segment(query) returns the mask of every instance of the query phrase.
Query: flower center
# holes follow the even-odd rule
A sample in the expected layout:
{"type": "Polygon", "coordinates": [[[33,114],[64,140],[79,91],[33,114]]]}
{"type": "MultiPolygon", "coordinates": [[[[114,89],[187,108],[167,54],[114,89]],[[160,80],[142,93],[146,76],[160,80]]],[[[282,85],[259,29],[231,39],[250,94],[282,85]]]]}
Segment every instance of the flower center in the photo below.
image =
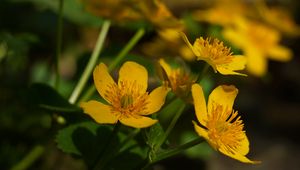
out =
{"type": "Polygon", "coordinates": [[[175,93],[180,96],[185,95],[189,92],[194,81],[190,78],[190,77],[184,70],[180,69],[174,69],[176,70],[172,70],[170,75],[169,76],[170,85],[174,93],[175,93]]]}
{"type": "Polygon", "coordinates": [[[132,95],[128,94],[125,94],[125,95],[121,97],[121,108],[126,108],[130,105],[133,104],[133,99],[132,95]]]}
{"type": "Polygon", "coordinates": [[[213,106],[211,115],[209,115],[207,124],[208,134],[209,138],[213,141],[213,145],[217,148],[221,146],[224,146],[229,152],[233,152],[236,148],[240,146],[240,142],[244,139],[243,123],[239,116],[238,118],[237,115],[238,113],[233,111],[233,110],[225,108],[222,106],[215,103],[213,103],[213,106]]]}
{"type": "Polygon", "coordinates": [[[223,42],[216,39],[211,40],[210,38],[203,39],[201,36],[200,38],[196,39],[195,44],[197,48],[199,51],[200,57],[197,59],[202,59],[208,62],[209,64],[215,66],[213,65],[227,64],[231,62],[233,58],[232,54],[231,49],[223,45],[223,42]]]}
{"type": "Polygon", "coordinates": [[[147,108],[148,102],[148,93],[141,90],[141,86],[140,86],[135,82],[120,81],[118,85],[115,84],[109,85],[109,90],[107,90],[105,95],[106,95],[112,107],[112,112],[119,116],[120,118],[125,117],[136,116],[142,113],[145,113],[147,108]]]}

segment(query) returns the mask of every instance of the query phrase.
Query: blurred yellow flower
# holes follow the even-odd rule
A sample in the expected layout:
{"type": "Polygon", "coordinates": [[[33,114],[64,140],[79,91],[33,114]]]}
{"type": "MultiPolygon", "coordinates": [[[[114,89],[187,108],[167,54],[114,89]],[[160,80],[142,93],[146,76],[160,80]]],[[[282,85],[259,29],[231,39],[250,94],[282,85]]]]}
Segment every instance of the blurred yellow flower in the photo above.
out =
{"type": "Polygon", "coordinates": [[[181,26],[183,22],[176,18],[162,0],[136,0],[136,5],[138,9],[144,17],[148,20],[159,29],[166,28],[176,28],[181,26]]]}
{"type": "Polygon", "coordinates": [[[286,9],[278,7],[268,7],[265,1],[261,0],[259,1],[257,1],[256,5],[259,13],[262,19],[268,24],[269,24],[277,29],[283,33],[287,35],[294,36],[299,36],[300,34],[300,28],[295,22],[290,14],[286,9]]]}
{"type": "Polygon", "coordinates": [[[188,97],[189,93],[190,93],[192,84],[195,82],[196,78],[191,75],[183,68],[173,68],[167,63],[162,59],[160,59],[159,62],[160,66],[162,67],[164,72],[166,75],[166,77],[164,77],[165,81],[165,84],[169,87],[171,87],[172,91],[178,96],[183,98],[188,97]]]}
{"type": "Polygon", "coordinates": [[[258,76],[262,76],[266,74],[267,70],[267,58],[271,59],[284,62],[288,61],[292,58],[292,54],[291,50],[283,46],[279,45],[281,37],[279,32],[267,26],[257,22],[244,20],[239,20],[234,27],[226,27],[223,31],[224,37],[237,47],[243,50],[244,54],[247,58],[247,70],[254,75],[258,76]]]}
{"type": "Polygon", "coordinates": [[[193,52],[194,54],[197,58],[197,60],[203,60],[207,62],[210,66],[212,66],[215,72],[219,71],[218,72],[224,75],[246,75],[234,71],[239,70],[243,70],[245,67],[246,62],[246,58],[244,56],[238,55],[232,55],[231,49],[223,45],[223,42],[216,39],[211,40],[210,38],[203,39],[203,37],[197,38],[192,46],[188,39],[184,33],[182,33],[182,36],[187,45],[188,45],[193,52]]]}
{"type": "Polygon", "coordinates": [[[175,17],[173,15],[166,5],[160,0],[100,0],[83,0],[86,10],[96,15],[102,17],[109,18],[118,22],[134,21],[141,20],[146,20],[152,23],[155,27],[162,28],[167,28],[176,27],[182,23],[175,17]]]}
{"type": "Polygon", "coordinates": [[[192,61],[196,59],[192,51],[186,45],[182,40],[180,35],[179,32],[181,32],[185,30],[184,25],[173,28],[169,28],[161,29],[157,30],[158,34],[158,36],[153,39],[153,40],[142,45],[141,49],[146,55],[151,57],[166,56],[178,56],[188,61],[192,61]]]}
{"type": "Polygon", "coordinates": [[[108,70],[105,64],[101,63],[95,69],[93,73],[94,81],[98,93],[105,99],[108,104],[104,104],[100,102],[93,100],[86,102],[82,102],[79,106],[83,108],[84,112],[91,116],[95,121],[101,124],[114,124],[119,121],[125,125],[137,128],[142,128],[149,127],[158,121],[145,116],[158,111],[164,103],[167,94],[169,89],[164,86],[161,86],[155,89],[149,94],[146,92],[148,83],[148,74],[145,68],[137,63],[128,61],[122,65],[119,71],[119,75],[118,84],[115,83],[113,79],[109,74],[108,70]]]}
{"type": "Polygon", "coordinates": [[[125,0],[127,1],[121,0],[100,0],[102,1],[96,0],[81,0],[84,4],[86,10],[97,16],[99,16],[111,19],[119,22],[122,21],[122,22],[127,21],[134,21],[142,19],[142,17],[139,12],[132,8],[133,2],[135,0],[125,0]]]}
{"type": "Polygon", "coordinates": [[[216,150],[230,157],[245,163],[253,163],[251,164],[259,163],[259,161],[252,161],[248,159],[245,155],[249,153],[249,142],[244,130],[243,131],[244,126],[242,121],[239,115],[237,118],[238,112],[232,109],[234,101],[237,95],[238,91],[234,86],[227,86],[225,85],[216,87],[209,96],[208,102],[207,106],[205,99],[202,88],[199,84],[194,84],[192,87],[192,93],[196,115],[197,118],[201,126],[197,125],[197,123],[193,121],[194,127],[199,136],[201,136],[216,150]]]}
{"type": "Polygon", "coordinates": [[[206,9],[197,10],[192,13],[193,18],[197,21],[204,21],[209,23],[218,25],[225,26],[231,25],[234,21],[235,20],[241,17],[243,17],[248,13],[249,9],[245,2],[240,0],[217,0],[213,6],[206,9]]]}

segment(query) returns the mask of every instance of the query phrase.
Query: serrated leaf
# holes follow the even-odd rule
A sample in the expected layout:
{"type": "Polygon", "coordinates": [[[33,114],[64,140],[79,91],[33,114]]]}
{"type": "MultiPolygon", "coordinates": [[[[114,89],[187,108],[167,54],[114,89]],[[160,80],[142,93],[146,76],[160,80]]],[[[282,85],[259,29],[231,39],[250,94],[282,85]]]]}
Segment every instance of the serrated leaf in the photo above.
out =
{"type": "Polygon", "coordinates": [[[146,141],[148,146],[153,149],[154,148],[155,148],[158,143],[159,142],[160,142],[164,135],[164,131],[161,125],[159,124],[161,123],[157,123],[147,129],[145,135],[146,133],[146,141]]]}

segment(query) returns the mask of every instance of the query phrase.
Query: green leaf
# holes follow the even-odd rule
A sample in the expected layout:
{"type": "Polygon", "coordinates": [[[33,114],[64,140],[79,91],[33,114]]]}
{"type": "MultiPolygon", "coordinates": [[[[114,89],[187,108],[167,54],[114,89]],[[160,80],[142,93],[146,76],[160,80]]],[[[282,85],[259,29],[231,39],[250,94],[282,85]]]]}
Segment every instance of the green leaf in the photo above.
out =
{"type": "Polygon", "coordinates": [[[32,95],[33,102],[35,103],[42,108],[46,109],[50,111],[59,112],[79,112],[80,110],[79,108],[74,105],[71,104],[64,98],[59,94],[58,94],[56,90],[55,90],[51,87],[45,84],[37,83],[33,84],[32,84],[29,90],[32,95]]]}
{"type": "MultiPolygon", "coordinates": [[[[106,146],[108,141],[107,141],[112,132],[112,128],[110,126],[100,125],[96,123],[88,121],[89,122],[82,122],[71,125],[59,131],[56,137],[57,147],[63,151],[70,154],[74,154],[82,157],[88,166],[94,165],[98,158],[101,153],[106,146]]],[[[119,143],[118,138],[113,138],[115,139],[114,143],[119,143]]]]}
{"type": "Polygon", "coordinates": [[[164,131],[161,125],[159,124],[161,123],[158,123],[154,124],[154,125],[150,127],[145,130],[146,131],[145,136],[146,134],[146,142],[148,146],[152,149],[154,149],[158,143],[164,135],[164,131]]]}

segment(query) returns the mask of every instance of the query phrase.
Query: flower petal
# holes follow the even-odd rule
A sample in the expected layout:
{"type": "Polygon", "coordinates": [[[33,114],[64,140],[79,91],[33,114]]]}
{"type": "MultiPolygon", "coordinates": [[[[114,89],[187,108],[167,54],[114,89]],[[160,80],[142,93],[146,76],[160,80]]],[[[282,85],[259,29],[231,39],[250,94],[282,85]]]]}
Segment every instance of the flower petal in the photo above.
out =
{"type": "Polygon", "coordinates": [[[198,58],[200,56],[200,52],[198,51],[196,47],[197,47],[197,42],[198,38],[194,43],[194,45],[191,44],[188,39],[186,35],[182,32],[180,32],[180,34],[184,41],[193,52],[198,58]]]}
{"type": "Polygon", "coordinates": [[[209,139],[207,130],[206,130],[203,128],[197,125],[198,124],[194,121],[191,122],[194,124],[194,128],[198,135],[204,138],[205,138],[205,140],[209,141],[209,139]]]}
{"type": "Polygon", "coordinates": [[[223,107],[223,109],[232,109],[234,101],[238,93],[238,89],[234,86],[232,85],[226,86],[228,85],[221,85],[214,89],[209,96],[208,103],[208,114],[211,114],[212,112],[213,103],[217,103],[223,107]]]}
{"type": "Polygon", "coordinates": [[[164,86],[159,86],[161,87],[158,87],[151,92],[148,97],[148,102],[146,110],[146,112],[141,114],[148,115],[157,112],[163,105],[165,101],[165,99],[167,95],[170,90],[171,89],[164,86]]]}
{"type": "Polygon", "coordinates": [[[151,126],[157,122],[157,120],[152,119],[148,117],[140,116],[134,116],[136,117],[131,117],[125,118],[125,117],[121,119],[120,118],[120,122],[124,124],[125,125],[130,126],[136,128],[145,128],[151,126]]]}
{"type": "Polygon", "coordinates": [[[267,59],[265,55],[260,51],[254,48],[250,48],[250,47],[245,50],[245,56],[247,56],[247,62],[246,69],[252,74],[260,77],[266,74],[267,70],[267,59]]]}
{"type": "Polygon", "coordinates": [[[206,126],[207,118],[207,110],[205,98],[202,87],[198,84],[193,84],[192,87],[192,95],[194,103],[195,113],[196,111],[196,116],[199,122],[204,126],[206,126]]]}
{"type": "Polygon", "coordinates": [[[232,158],[242,162],[244,163],[248,163],[255,164],[262,163],[259,161],[253,161],[249,159],[244,155],[237,152],[233,152],[235,153],[226,150],[224,147],[220,147],[218,150],[222,153],[232,158]]]}
{"type": "Polygon", "coordinates": [[[159,63],[166,73],[168,77],[169,76],[171,75],[171,70],[172,70],[169,64],[166,63],[165,60],[161,59],[159,59],[159,63]]]}
{"type": "Polygon", "coordinates": [[[240,73],[234,71],[238,70],[243,70],[245,68],[246,62],[247,60],[245,56],[239,56],[235,55],[230,63],[226,64],[218,65],[216,67],[217,71],[224,75],[242,75],[246,76],[247,75],[240,73]]]}
{"type": "Polygon", "coordinates": [[[101,63],[94,69],[93,76],[95,85],[98,92],[106,101],[110,103],[110,102],[107,96],[108,95],[110,90],[111,90],[110,86],[115,84],[115,83],[112,77],[111,77],[105,64],[101,63]]]}
{"type": "Polygon", "coordinates": [[[291,60],[292,56],[292,51],[289,49],[283,46],[279,46],[279,45],[277,46],[272,47],[274,48],[269,48],[268,51],[269,56],[268,56],[269,58],[277,61],[286,62],[290,60],[291,60]]]}
{"type": "Polygon", "coordinates": [[[106,105],[94,100],[93,100],[86,102],[82,102],[80,105],[81,108],[83,108],[84,112],[85,113],[91,116],[96,122],[101,124],[104,123],[113,124],[117,123],[118,119],[116,115],[111,113],[111,107],[108,105],[106,105]]]}
{"type": "Polygon", "coordinates": [[[140,92],[142,93],[146,92],[148,83],[148,73],[146,69],[141,65],[135,62],[127,61],[122,66],[119,71],[119,76],[118,85],[120,86],[121,82],[137,83],[137,84],[139,87],[140,92]]]}

